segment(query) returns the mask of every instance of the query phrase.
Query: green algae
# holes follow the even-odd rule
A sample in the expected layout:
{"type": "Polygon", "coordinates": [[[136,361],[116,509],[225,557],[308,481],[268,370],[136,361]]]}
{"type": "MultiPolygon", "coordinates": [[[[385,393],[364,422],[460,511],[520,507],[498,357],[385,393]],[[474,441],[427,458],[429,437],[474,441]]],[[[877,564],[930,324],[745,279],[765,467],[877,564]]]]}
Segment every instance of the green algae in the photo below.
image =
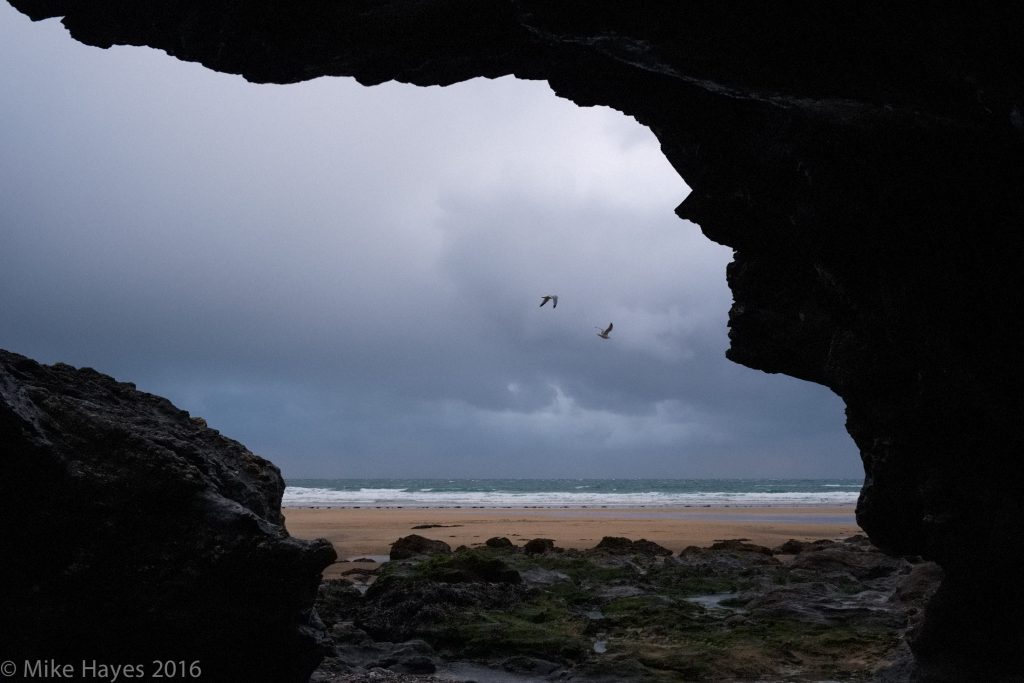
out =
{"type": "Polygon", "coordinates": [[[573,619],[566,613],[529,607],[509,612],[490,611],[463,615],[468,618],[450,624],[438,643],[441,649],[449,649],[453,647],[470,656],[490,656],[497,655],[504,657],[515,654],[522,654],[565,663],[576,661],[586,656],[591,646],[590,640],[584,636],[584,624],[578,619],[573,619]]]}
{"type": "MultiPolygon", "coordinates": [[[[560,663],[565,669],[627,681],[734,680],[863,680],[901,645],[902,631],[891,622],[870,617],[872,610],[854,611],[850,617],[839,608],[835,619],[813,609],[757,608],[757,597],[770,590],[801,590],[816,600],[822,590],[837,600],[854,599],[868,584],[852,577],[789,571],[784,565],[756,560],[745,563],[727,555],[703,566],[659,558],[571,552],[530,556],[505,549],[476,548],[386,565],[367,595],[365,611],[384,610],[399,602],[398,616],[384,620],[377,637],[422,638],[446,658],[496,664],[509,656],[521,655],[560,663]],[[687,600],[695,596],[739,592],[712,610],[687,600]],[[606,644],[601,653],[593,651],[596,638],[606,644]],[[521,581],[527,573],[543,580],[521,581]],[[402,628],[388,633],[387,624],[402,628]]],[[[333,601],[344,604],[351,595],[333,601]]]]}

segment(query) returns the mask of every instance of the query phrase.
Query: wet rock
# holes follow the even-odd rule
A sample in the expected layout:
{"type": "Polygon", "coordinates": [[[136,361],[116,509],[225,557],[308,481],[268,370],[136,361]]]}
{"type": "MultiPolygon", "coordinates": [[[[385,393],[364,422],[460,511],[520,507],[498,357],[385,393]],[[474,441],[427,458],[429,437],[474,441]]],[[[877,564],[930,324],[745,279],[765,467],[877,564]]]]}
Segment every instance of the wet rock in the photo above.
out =
{"type": "Polygon", "coordinates": [[[548,586],[557,582],[569,581],[570,577],[566,574],[562,572],[554,570],[550,570],[539,567],[532,567],[519,572],[524,583],[531,586],[536,585],[548,586]]]}
{"type": "Polygon", "coordinates": [[[738,572],[754,566],[776,566],[780,562],[770,553],[763,552],[758,545],[754,547],[758,549],[749,549],[733,546],[716,549],[691,546],[681,551],[677,557],[677,566],[684,567],[708,576],[723,576],[738,572]]]}
{"type": "Polygon", "coordinates": [[[556,550],[553,539],[537,538],[531,540],[526,543],[523,549],[527,555],[534,555],[552,552],[556,550]]]}
{"type": "Polygon", "coordinates": [[[766,547],[750,543],[740,539],[732,539],[714,542],[710,547],[711,550],[721,551],[742,552],[757,553],[765,555],[773,555],[773,551],[766,547]]]}
{"type": "Polygon", "coordinates": [[[395,671],[413,674],[433,674],[437,669],[437,665],[434,660],[428,657],[419,655],[400,660],[395,664],[388,668],[395,671]]]}
{"type": "Polygon", "coordinates": [[[798,554],[809,548],[811,544],[807,542],[794,539],[790,539],[779,546],[774,550],[778,554],[798,554]]]}
{"type": "Polygon", "coordinates": [[[519,655],[504,659],[500,664],[501,668],[507,671],[522,674],[530,674],[542,676],[546,676],[559,669],[561,665],[557,663],[533,657],[519,655]]]}
{"type": "Polygon", "coordinates": [[[798,555],[791,563],[791,569],[798,570],[808,569],[818,574],[827,573],[839,573],[848,575],[858,579],[869,579],[887,576],[907,567],[907,563],[903,560],[887,556],[874,549],[865,550],[855,546],[845,546],[837,544],[814,552],[805,552],[798,555]]]}
{"type": "Polygon", "coordinates": [[[444,541],[428,539],[419,535],[414,534],[397,539],[391,546],[389,556],[391,560],[401,560],[411,558],[418,555],[445,554],[451,553],[451,547],[444,541]]]}
{"type": "Polygon", "coordinates": [[[444,639],[458,630],[454,626],[472,610],[504,609],[521,601],[525,593],[519,573],[496,558],[481,556],[478,551],[467,550],[453,555],[437,555],[417,562],[408,560],[386,565],[377,580],[368,588],[363,601],[355,610],[354,619],[357,625],[381,640],[404,641],[414,637],[444,639]]]}
{"type": "Polygon", "coordinates": [[[612,599],[628,597],[635,597],[647,594],[647,590],[635,585],[622,585],[604,588],[597,595],[604,599],[612,599]]]}
{"type": "Polygon", "coordinates": [[[672,551],[652,541],[644,539],[639,539],[633,543],[634,551],[641,555],[668,557],[672,555],[672,551]]]}
{"type": "Polygon", "coordinates": [[[819,581],[810,581],[772,588],[743,604],[748,618],[761,621],[787,619],[806,624],[813,624],[822,626],[855,623],[873,628],[897,629],[905,625],[905,616],[901,610],[890,609],[887,604],[889,593],[871,592],[858,592],[855,599],[839,590],[835,585],[819,581]]]}
{"type": "Polygon", "coordinates": [[[387,653],[381,656],[373,666],[401,673],[418,674],[433,674],[437,669],[437,661],[436,654],[431,646],[423,640],[415,639],[393,646],[387,653]]]}
{"type": "Polygon", "coordinates": [[[942,570],[940,566],[931,562],[921,562],[911,566],[909,573],[903,578],[898,583],[892,599],[903,604],[914,606],[924,606],[934,593],[942,578],[942,570]]]}
{"type": "MultiPolygon", "coordinates": [[[[876,571],[872,564],[892,560],[861,543],[829,542],[802,554],[825,556],[795,568],[760,550],[739,544],[688,550],[682,559],[591,550],[529,555],[482,547],[385,565],[381,585],[370,589],[365,600],[350,607],[372,637],[339,621],[331,630],[346,642],[336,646],[339,660],[350,666],[384,665],[397,669],[399,660],[392,642],[411,637],[423,638],[438,654],[422,653],[434,661],[440,656],[455,664],[469,662],[480,671],[504,671],[538,679],[556,674],[568,680],[604,681],[641,680],[856,680],[884,668],[892,681],[907,653],[903,633],[920,618],[920,610],[939,578],[934,564],[903,562],[896,571],[876,571]],[[470,571],[493,561],[519,573],[524,584],[503,584],[485,580],[490,572],[470,571]]],[[[627,542],[611,541],[615,548],[629,549],[627,542]]]]}
{"type": "Polygon", "coordinates": [[[376,568],[369,569],[367,568],[355,567],[341,572],[341,576],[360,576],[362,577],[371,576],[377,573],[378,569],[376,568]]]}
{"type": "Polygon", "coordinates": [[[362,593],[349,582],[344,580],[325,580],[320,584],[316,601],[317,612],[324,623],[328,628],[333,627],[335,623],[349,619],[356,605],[360,603],[362,593]]]}
{"type": "MultiPolygon", "coordinates": [[[[417,639],[401,642],[394,642],[372,639],[366,632],[349,622],[341,622],[331,629],[331,633],[335,643],[334,651],[330,659],[325,661],[319,669],[322,674],[338,671],[345,672],[368,672],[378,668],[396,672],[412,674],[429,674],[435,671],[439,662],[436,652],[424,641],[417,639]]],[[[320,680],[331,680],[323,675],[320,680]]]]}
{"type": "Polygon", "coordinates": [[[621,537],[616,537],[604,536],[594,549],[611,553],[624,554],[631,553],[633,548],[633,541],[627,538],[621,537]]]}
{"type": "Polygon", "coordinates": [[[846,538],[842,539],[842,543],[849,545],[854,545],[865,549],[869,549],[873,548],[873,545],[868,537],[862,534],[855,534],[846,538]]]}
{"type": "Polygon", "coordinates": [[[499,549],[513,549],[515,546],[512,541],[505,537],[493,537],[485,540],[485,545],[490,548],[499,549]]]}
{"type": "Polygon", "coordinates": [[[672,556],[672,551],[654,542],[643,539],[634,541],[627,538],[606,536],[595,546],[594,550],[615,554],[635,554],[653,556],[672,556]]]}
{"type": "Polygon", "coordinates": [[[519,572],[512,568],[499,557],[491,557],[467,550],[457,553],[445,562],[435,564],[427,575],[432,579],[449,583],[482,582],[514,584],[519,584],[522,580],[519,572]]]}
{"type": "MultiPolygon", "coordinates": [[[[830,539],[820,539],[812,541],[802,541],[790,539],[774,550],[778,554],[797,554],[802,552],[819,550],[836,546],[837,542],[830,539]]],[[[851,540],[849,544],[857,546],[862,545],[861,540],[851,540]]],[[[855,539],[866,538],[861,535],[855,535],[850,539],[855,539]]],[[[865,545],[870,546],[869,540],[865,545]]]]}

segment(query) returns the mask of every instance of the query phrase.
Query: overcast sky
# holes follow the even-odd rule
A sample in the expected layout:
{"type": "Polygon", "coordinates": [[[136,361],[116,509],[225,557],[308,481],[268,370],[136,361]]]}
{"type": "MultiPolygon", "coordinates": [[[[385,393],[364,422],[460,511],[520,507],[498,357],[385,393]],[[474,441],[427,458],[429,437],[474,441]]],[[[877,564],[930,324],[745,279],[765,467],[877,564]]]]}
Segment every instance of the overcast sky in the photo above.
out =
{"type": "Polygon", "coordinates": [[[661,156],[654,136],[630,118],[607,108],[582,109],[555,97],[545,83],[504,79],[425,89],[393,84],[366,89],[347,78],[284,86],[255,85],[141,48],[95,49],[74,42],[56,20],[36,24],[0,2],[0,347],[44,361],[89,366],[163,396],[278,464],[286,476],[591,477],[858,477],[863,474],[855,447],[843,429],[843,403],[824,387],[743,368],[724,359],[730,298],[723,274],[731,254],[672,213],[689,190],[661,156]],[[559,294],[559,307],[538,307],[543,294],[559,294]],[[609,341],[595,336],[609,321],[616,324],[609,341]]]}

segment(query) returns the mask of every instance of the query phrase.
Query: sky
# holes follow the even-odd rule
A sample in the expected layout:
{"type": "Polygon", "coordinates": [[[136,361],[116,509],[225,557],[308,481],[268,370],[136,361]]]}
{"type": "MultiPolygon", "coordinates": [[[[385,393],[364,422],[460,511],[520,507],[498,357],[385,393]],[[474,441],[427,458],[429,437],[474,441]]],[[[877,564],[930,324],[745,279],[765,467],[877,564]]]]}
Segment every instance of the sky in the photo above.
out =
{"type": "Polygon", "coordinates": [[[76,43],[55,19],[34,24],[5,3],[0,7],[0,347],[46,362],[88,366],[162,396],[279,465],[285,477],[664,477],[861,477],[857,448],[844,430],[843,402],[822,386],[744,368],[725,360],[730,293],[724,278],[732,250],[713,243],[672,211],[690,191],[661,155],[655,137],[632,119],[606,107],[580,108],[555,96],[544,82],[480,79],[439,89],[388,83],[370,89],[338,77],[285,86],[252,84],[140,47],[97,49],[76,43]],[[558,307],[538,306],[546,293],[559,295],[558,307]],[[596,336],[610,321],[616,326],[607,341],[596,336]]]}

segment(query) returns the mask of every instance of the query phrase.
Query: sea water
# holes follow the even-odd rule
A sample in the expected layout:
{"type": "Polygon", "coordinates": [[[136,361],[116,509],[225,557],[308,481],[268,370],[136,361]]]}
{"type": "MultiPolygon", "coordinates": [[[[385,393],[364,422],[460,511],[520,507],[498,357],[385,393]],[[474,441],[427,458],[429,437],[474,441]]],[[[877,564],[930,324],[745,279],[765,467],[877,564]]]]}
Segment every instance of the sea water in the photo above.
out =
{"type": "Polygon", "coordinates": [[[282,504],[286,507],[477,508],[638,508],[661,507],[760,507],[842,506],[855,504],[862,484],[860,479],[803,479],[791,480],[769,479],[289,479],[282,504]]]}

